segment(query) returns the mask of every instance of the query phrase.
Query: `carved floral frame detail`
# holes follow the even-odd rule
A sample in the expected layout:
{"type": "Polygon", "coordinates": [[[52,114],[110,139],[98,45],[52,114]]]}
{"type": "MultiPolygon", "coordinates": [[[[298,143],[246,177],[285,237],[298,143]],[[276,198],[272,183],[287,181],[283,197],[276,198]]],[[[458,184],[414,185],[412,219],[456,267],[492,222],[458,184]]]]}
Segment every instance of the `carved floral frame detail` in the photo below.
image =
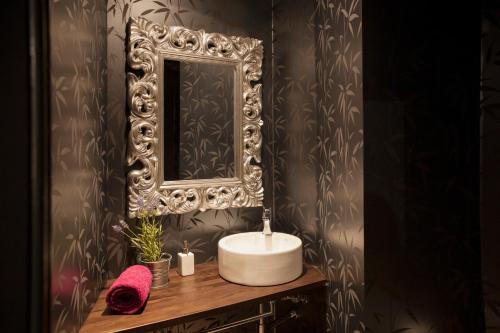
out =
{"type": "Polygon", "coordinates": [[[128,217],[135,217],[143,205],[153,210],[157,215],[178,214],[199,210],[262,206],[263,194],[261,159],[262,136],[261,132],[262,92],[262,85],[254,82],[261,79],[263,51],[262,41],[253,38],[229,36],[218,33],[206,33],[202,30],[195,31],[183,27],[161,25],[141,17],[130,19],[127,50],[127,62],[130,70],[127,74],[128,106],[130,110],[127,161],[131,169],[128,173],[127,181],[128,193],[128,217]],[[169,128],[163,128],[163,59],[167,56],[171,58],[190,59],[194,61],[211,62],[225,61],[234,63],[239,80],[235,82],[235,89],[239,92],[235,96],[235,178],[168,181],[163,181],[163,131],[169,128]]]}

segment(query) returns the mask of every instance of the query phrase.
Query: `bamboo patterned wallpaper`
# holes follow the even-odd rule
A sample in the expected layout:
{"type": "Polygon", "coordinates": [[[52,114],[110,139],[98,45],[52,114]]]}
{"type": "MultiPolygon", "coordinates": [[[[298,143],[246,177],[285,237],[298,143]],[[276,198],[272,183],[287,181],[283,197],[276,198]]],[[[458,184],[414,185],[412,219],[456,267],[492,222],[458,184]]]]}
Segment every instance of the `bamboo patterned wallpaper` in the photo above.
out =
{"type": "MultiPolygon", "coordinates": [[[[143,16],[156,22],[171,25],[182,25],[192,29],[203,29],[208,32],[218,32],[230,35],[247,36],[263,40],[264,51],[263,74],[263,125],[264,145],[262,151],[265,195],[264,204],[270,207],[272,195],[270,191],[272,182],[269,173],[272,149],[270,137],[273,122],[271,108],[271,15],[272,9],[270,1],[234,1],[228,0],[214,1],[192,0],[175,1],[169,0],[156,1],[146,0],[108,0],[108,14],[107,18],[108,36],[107,121],[108,125],[107,140],[110,148],[107,152],[108,167],[113,173],[108,182],[108,207],[113,219],[124,215],[126,207],[126,170],[125,165],[126,129],[125,44],[126,23],[131,16],[143,16]]],[[[176,253],[182,248],[182,240],[188,240],[195,255],[196,264],[216,258],[218,240],[227,234],[260,229],[261,208],[245,208],[241,209],[215,210],[168,216],[165,220],[167,252],[176,253]]],[[[110,231],[107,238],[108,253],[107,262],[110,275],[117,275],[127,263],[127,250],[122,239],[110,231]]],[[[171,329],[175,332],[196,332],[205,327],[236,318],[242,314],[236,312],[224,317],[218,317],[177,326],[171,329]]]]}
{"type": "MultiPolygon", "coordinates": [[[[52,330],[59,332],[76,331],[94,300],[97,287],[104,278],[116,276],[130,261],[131,256],[123,239],[109,227],[125,214],[126,202],[125,179],[127,170],[125,166],[126,146],[125,26],[129,17],[141,15],[158,22],[214,32],[264,39],[264,128],[263,166],[266,206],[272,206],[275,217],[274,229],[299,235],[303,239],[306,261],[320,265],[331,282],[328,295],[328,327],[330,332],[354,332],[363,330],[361,315],[363,299],[363,137],[361,57],[361,2],[357,0],[316,1],[280,0],[272,1],[132,0],[109,0],[106,6],[96,6],[75,0],[52,1],[51,10],[52,61],[54,118],[53,151],[54,227],[56,236],[53,241],[54,281],[66,281],[53,289],[52,330]]],[[[199,263],[215,258],[218,239],[227,234],[260,228],[260,208],[248,208],[170,216],[165,219],[167,251],[177,253],[183,239],[189,240],[199,263]]],[[[192,332],[239,315],[231,312],[226,316],[174,327],[173,332],[192,332]]]]}
{"type": "Polygon", "coordinates": [[[181,62],[180,69],[180,81],[182,85],[180,89],[180,110],[179,167],[180,179],[198,179],[234,177],[234,124],[233,120],[234,110],[234,98],[233,94],[234,86],[234,75],[232,67],[224,66],[202,65],[195,63],[181,62]]]}
{"type": "MultiPolygon", "coordinates": [[[[51,330],[55,332],[75,332],[80,327],[95,299],[98,288],[106,278],[116,276],[129,262],[127,247],[122,239],[110,229],[112,225],[125,214],[125,149],[126,145],[125,66],[125,24],[129,16],[144,15],[151,19],[168,24],[180,24],[191,28],[236,35],[250,36],[264,40],[264,49],[271,51],[271,4],[264,2],[258,5],[249,2],[245,4],[226,1],[215,4],[202,1],[127,1],[92,2],[73,0],[53,0],[50,4],[50,15],[52,98],[52,247],[51,330]],[[223,14],[227,10],[233,14],[226,19],[223,14]]],[[[216,253],[218,239],[227,234],[255,229],[260,221],[260,208],[248,208],[170,216],[165,222],[167,226],[166,239],[170,253],[179,251],[183,239],[189,240],[198,263],[213,259],[216,253]]],[[[201,328],[237,318],[240,313],[229,313],[225,316],[170,328],[174,332],[195,332],[201,328]]],[[[264,64],[263,93],[264,109],[271,110],[271,57],[267,57],[264,64]]],[[[267,111],[264,116],[264,135],[269,138],[273,115],[267,111]]],[[[265,170],[270,157],[270,144],[265,142],[263,157],[265,170]]],[[[265,173],[264,178],[266,184],[270,184],[270,173],[265,173]]],[[[267,193],[267,200],[273,196],[267,193]]]]}
{"type": "Polygon", "coordinates": [[[106,206],[105,183],[108,176],[105,160],[106,110],[106,4],[102,1],[91,2],[77,1],[50,1],[51,103],[52,107],[51,116],[51,162],[52,166],[51,193],[52,207],[51,254],[51,332],[76,332],[84,320],[97,295],[98,289],[105,277],[107,256],[105,218],[106,206]]]}
{"type": "MultiPolygon", "coordinates": [[[[124,242],[109,226],[125,214],[126,137],[125,76],[125,24],[129,16],[143,15],[155,21],[228,34],[249,36],[264,39],[264,165],[265,205],[274,207],[274,229],[299,235],[304,241],[304,260],[320,265],[330,281],[327,319],[329,332],[367,332],[475,332],[484,328],[481,304],[484,300],[488,330],[494,333],[499,319],[498,287],[490,281],[499,275],[494,262],[482,252],[484,281],[479,274],[478,179],[469,177],[478,160],[477,125],[476,72],[468,61],[476,62],[474,29],[470,5],[454,5],[455,16],[439,16],[450,8],[436,2],[430,11],[425,3],[389,0],[383,4],[365,1],[361,23],[361,0],[253,0],[241,1],[219,0],[113,0],[93,2],[82,0],[50,0],[52,139],[52,242],[51,331],[56,332],[76,332],[93,304],[98,287],[105,278],[116,276],[131,259],[124,242]]],[[[185,238],[190,241],[199,262],[214,259],[217,240],[228,233],[259,229],[260,209],[235,209],[173,216],[166,219],[168,252],[176,252],[185,238]]],[[[498,173],[497,148],[497,82],[488,80],[498,71],[498,15],[486,12],[483,21],[482,175],[498,173]]],[[[483,182],[481,214],[483,251],[496,251],[495,211],[498,185],[483,182]]],[[[171,332],[190,332],[240,316],[237,312],[171,328],[171,332]]]]}
{"type": "Polygon", "coordinates": [[[322,1],[311,1],[283,0],[275,2],[274,19],[274,39],[273,97],[275,122],[274,183],[276,222],[281,230],[300,236],[304,242],[305,261],[319,265],[330,280],[327,317],[328,332],[363,332],[362,314],[363,292],[363,120],[361,29],[361,2],[356,0],[322,1]]]}
{"type": "MultiPolygon", "coordinates": [[[[203,29],[209,32],[219,32],[231,35],[248,36],[264,40],[264,53],[271,51],[271,4],[266,2],[241,2],[227,1],[208,2],[199,0],[183,1],[109,0],[108,5],[108,75],[107,120],[108,124],[107,141],[111,148],[107,152],[108,167],[114,175],[109,179],[108,190],[108,207],[114,218],[124,215],[126,207],[125,177],[126,173],[125,162],[126,133],[125,64],[125,43],[126,23],[129,17],[141,15],[156,22],[172,25],[182,25],[192,29],[203,29]],[[228,17],[223,13],[232,13],[228,17]]],[[[247,208],[200,212],[170,216],[165,219],[167,251],[176,254],[182,247],[182,240],[187,239],[195,253],[197,262],[203,262],[215,258],[218,240],[227,234],[256,229],[260,222],[261,208],[247,208]]],[[[110,272],[116,274],[124,267],[127,253],[121,238],[111,232],[108,237],[108,261],[110,272]]],[[[267,56],[263,64],[263,110],[270,110],[271,83],[270,79],[271,57],[267,56]]],[[[263,170],[268,169],[271,151],[268,133],[273,122],[271,112],[263,112],[264,127],[263,170]]],[[[268,190],[265,194],[265,205],[270,205],[271,195],[268,190]]],[[[264,174],[264,187],[271,183],[268,172],[264,174]]]]}

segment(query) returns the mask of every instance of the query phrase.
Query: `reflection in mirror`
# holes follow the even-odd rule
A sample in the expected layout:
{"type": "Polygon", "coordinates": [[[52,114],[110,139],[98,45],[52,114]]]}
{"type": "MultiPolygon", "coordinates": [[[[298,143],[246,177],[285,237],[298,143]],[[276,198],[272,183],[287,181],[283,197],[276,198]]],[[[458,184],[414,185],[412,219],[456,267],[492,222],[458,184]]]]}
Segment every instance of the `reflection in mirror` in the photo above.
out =
{"type": "Polygon", "coordinates": [[[234,143],[234,91],[235,65],[230,63],[201,62],[169,59],[164,58],[164,129],[164,181],[222,178],[228,178],[235,177],[234,166],[235,160],[234,143]]]}

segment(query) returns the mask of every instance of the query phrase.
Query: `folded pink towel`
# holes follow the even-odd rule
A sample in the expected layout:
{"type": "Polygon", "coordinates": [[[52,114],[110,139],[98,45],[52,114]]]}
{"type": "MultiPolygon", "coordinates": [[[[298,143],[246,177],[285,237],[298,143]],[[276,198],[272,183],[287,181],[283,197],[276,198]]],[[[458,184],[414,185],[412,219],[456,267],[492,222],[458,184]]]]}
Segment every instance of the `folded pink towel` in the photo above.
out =
{"type": "Polygon", "coordinates": [[[152,273],[147,267],[140,265],[129,266],[125,271],[124,270],[114,282],[109,289],[106,295],[106,301],[109,308],[120,314],[135,314],[143,308],[149,295],[152,281],[152,273]]]}

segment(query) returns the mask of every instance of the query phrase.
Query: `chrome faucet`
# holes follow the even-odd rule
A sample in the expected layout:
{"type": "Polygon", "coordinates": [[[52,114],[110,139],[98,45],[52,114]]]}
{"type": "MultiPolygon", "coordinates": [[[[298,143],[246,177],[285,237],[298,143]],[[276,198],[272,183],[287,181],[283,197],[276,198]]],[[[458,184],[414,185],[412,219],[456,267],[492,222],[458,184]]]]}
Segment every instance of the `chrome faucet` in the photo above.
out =
{"type": "Polygon", "coordinates": [[[272,235],[271,226],[270,228],[271,218],[271,210],[268,208],[264,208],[263,213],[262,219],[263,221],[263,229],[262,233],[267,236],[272,235]]]}

